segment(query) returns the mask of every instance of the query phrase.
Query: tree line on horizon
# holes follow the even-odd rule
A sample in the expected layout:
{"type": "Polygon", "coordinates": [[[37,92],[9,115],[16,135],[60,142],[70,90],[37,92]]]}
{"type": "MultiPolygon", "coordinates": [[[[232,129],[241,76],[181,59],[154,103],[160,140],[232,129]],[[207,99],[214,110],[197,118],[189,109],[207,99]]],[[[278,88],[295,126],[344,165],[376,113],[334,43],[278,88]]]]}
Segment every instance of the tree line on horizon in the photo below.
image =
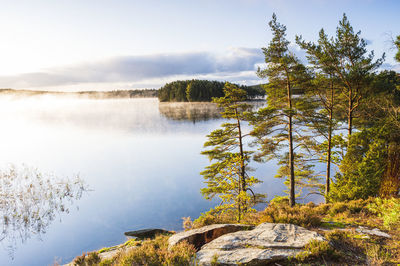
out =
{"type": "MultiPolygon", "coordinates": [[[[300,36],[296,36],[296,44],[307,53],[307,65],[303,64],[289,49],[290,42],[286,38],[286,27],[277,21],[277,17],[273,13],[272,20],[268,23],[274,36],[266,48],[262,48],[265,58],[266,67],[257,71],[259,77],[268,79],[265,89],[267,105],[255,111],[245,102],[248,98],[248,92],[235,84],[226,83],[223,88],[223,95],[213,98],[213,102],[217,103],[223,109],[222,116],[227,119],[220,128],[213,131],[208,135],[202,153],[208,157],[211,163],[202,173],[206,186],[200,190],[207,200],[218,196],[222,203],[210,211],[217,214],[231,209],[236,212],[238,221],[258,203],[265,202],[265,195],[254,193],[253,186],[262,181],[248,174],[253,170],[248,166],[251,161],[265,162],[273,159],[277,161],[279,168],[275,176],[283,179],[288,188],[285,197],[293,208],[297,199],[312,194],[322,195],[326,202],[332,202],[375,197],[398,197],[400,188],[400,74],[393,71],[379,71],[386,55],[374,60],[374,53],[366,50],[367,43],[361,36],[361,32],[355,32],[346,15],[340,20],[336,30],[336,36],[329,36],[321,28],[317,42],[306,41],[300,36]],[[325,171],[317,171],[324,163],[325,171]]],[[[400,35],[394,43],[399,49],[395,59],[400,62],[400,35]]]]}
{"type": "MultiPolygon", "coordinates": [[[[211,102],[213,97],[222,97],[224,94],[223,87],[224,89],[225,82],[216,81],[202,80],[193,79],[191,80],[179,80],[171,82],[166,84],[158,90],[158,97],[161,102],[211,102]]],[[[247,99],[253,99],[259,97],[265,97],[265,90],[258,85],[251,86],[241,85],[239,87],[247,92],[247,99]]]]}
{"type": "Polygon", "coordinates": [[[95,99],[120,98],[140,98],[153,97],[157,97],[158,91],[157,89],[148,89],[126,90],[122,90],[100,91],[78,91],[74,92],[58,91],[48,91],[42,90],[44,91],[34,90],[21,90],[6,88],[2,88],[4,89],[0,89],[0,95],[10,95],[15,94],[13,95],[34,96],[46,95],[65,96],[82,96],[95,99]]]}

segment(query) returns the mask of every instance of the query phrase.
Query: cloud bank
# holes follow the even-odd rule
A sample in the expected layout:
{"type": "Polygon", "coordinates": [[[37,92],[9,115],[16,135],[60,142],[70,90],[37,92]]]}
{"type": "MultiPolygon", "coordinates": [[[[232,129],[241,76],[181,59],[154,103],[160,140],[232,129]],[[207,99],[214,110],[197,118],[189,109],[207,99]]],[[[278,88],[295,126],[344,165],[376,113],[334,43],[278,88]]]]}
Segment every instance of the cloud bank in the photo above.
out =
{"type": "Polygon", "coordinates": [[[251,48],[231,48],[223,55],[207,52],[193,52],[166,54],[160,54],[136,56],[124,56],[112,58],[97,62],[85,63],[62,67],[53,68],[34,73],[26,73],[10,76],[0,76],[0,88],[14,88],[18,89],[27,88],[40,88],[49,89],[59,87],[69,87],[103,83],[112,84],[127,84],[131,87],[136,84],[140,87],[151,87],[149,86],[139,86],[144,84],[153,85],[153,87],[164,85],[165,81],[172,80],[177,77],[192,78],[213,78],[221,80],[237,81],[239,80],[245,83],[254,83],[255,79],[258,79],[254,73],[256,65],[263,62],[263,55],[261,49],[251,48]]]}

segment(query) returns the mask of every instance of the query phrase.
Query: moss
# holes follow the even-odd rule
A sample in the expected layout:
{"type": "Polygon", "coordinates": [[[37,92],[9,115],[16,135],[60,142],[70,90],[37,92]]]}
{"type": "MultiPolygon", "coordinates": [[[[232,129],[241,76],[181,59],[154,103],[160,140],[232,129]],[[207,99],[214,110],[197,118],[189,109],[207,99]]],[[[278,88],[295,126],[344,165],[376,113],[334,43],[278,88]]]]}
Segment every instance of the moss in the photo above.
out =
{"type": "Polygon", "coordinates": [[[118,249],[119,245],[117,246],[116,246],[101,248],[98,252],[99,254],[110,251],[117,249],[118,249]]]}
{"type": "Polygon", "coordinates": [[[142,241],[135,239],[130,239],[124,243],[123,244],[110,247],[107,247],[103,248],[98,251],[99,254],[106,252],[112,251],[118,249],[126,247],[131,247],[140,245],[142,241]]]}
{"type": "Polygon", "coordinates": [[[346,226],[346,224],[342,222],[330,221],[324,221],[322,222],[321,223],[321,227],[328,228],[326,229],[330,229],[345,228],[346,226]]]}
{"type": "Polygon", "coordinates": [[[211,266],[217,266],[221,265],[218,261],[218,255],[216,254],[214,254],[211,261],[211,266]]]}

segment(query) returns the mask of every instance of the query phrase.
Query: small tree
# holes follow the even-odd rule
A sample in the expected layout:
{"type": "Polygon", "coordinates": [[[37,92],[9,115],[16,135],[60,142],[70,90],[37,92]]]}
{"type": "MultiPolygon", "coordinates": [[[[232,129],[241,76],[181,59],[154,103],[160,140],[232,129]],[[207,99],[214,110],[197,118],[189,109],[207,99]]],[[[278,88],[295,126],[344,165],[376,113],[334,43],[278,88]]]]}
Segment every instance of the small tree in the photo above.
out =
{"type": "MultiPolygon", "coordinates": [[[[225,160],[224,167],[220,169],[219,173],[215,175],[212,181],[207,181],[208,187],[201,189],[201,192],[205,195],[217,195],[221,200],[220,205],[214,208],[211,212],[222,213],[229,210],[235,210],[237,221],[240,222],[245,213],[252,211],[251,207],[260,202],[264,196],[259,194],[254,194],[251,188],[252,186],[261,182],[261,181],[252,176],[245,176],[246,188],[246,192],[243,188],[242,169],[243,161],[239,154],[233,154],[225,160]]],[[[246,162],[245,166],[247,166],[246,162]]]]}
{"type": "Polygon", "coordinates": [[[249,168],[248,164],[251,152],[245,150],[244,138],[250,135],[243,132],[243,122],[247,120],[252,105],[243,102],[246,100],[246,91],[230,83],[226,83],[224,89],[225,97],[214,98],[213,101],[223,108],[222,117],[231,120],[235,120],[232,123],[228,122],[222,124],[222,128],[215,130],[208,135],[208,140],[203,147],[212,147],[211,149],[203,151],[202,154],[207,155],[210,160],[216,162],[208,166],[201,173],[206,180],[207,187],[200,190],[207,200],[217,196],[221,198],[221,205],[214,210],[219,212],[229,209],[235,209],[237,212],[237,220],[240,221],[244,213],[263,198],[263,195],[255,194],[251,188],[253,185],[262,182],[257,179],[248,175],[249,168]]]}

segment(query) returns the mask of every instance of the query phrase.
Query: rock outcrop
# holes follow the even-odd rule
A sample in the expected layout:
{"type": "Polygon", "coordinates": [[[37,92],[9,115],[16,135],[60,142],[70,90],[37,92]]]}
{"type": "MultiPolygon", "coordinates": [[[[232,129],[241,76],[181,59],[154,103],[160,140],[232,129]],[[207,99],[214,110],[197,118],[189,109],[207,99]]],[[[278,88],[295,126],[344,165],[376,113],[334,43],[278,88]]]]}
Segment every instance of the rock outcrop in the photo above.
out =
{"type": "Polygon", "coordinates": [[[264,265],[269,262],[276,260],[284,259],[302,252],[303,247],[312,240],[324,241],[325,239],[317,233],[295,225],[289,224],[284,224],[262,223],[254,229],[249,231],[242,231],[226,234],[206,244],[197,253],[197,257],[200,265],[211,265],[211,262],[217,260],[217,262],[223,265],[235,265],[239,264],[248,265],[264,265]]]}
{"type": "Polygon", "coordinates": [[[171,247],[179,243],[179,242],[186,241],[190,244],[195,245],[196,249],[200,249],[203,245],[221,236],[226,234],[243,230],[247,230],[255,228],[253,226],[247,225],[233,224],[216,224],[212,225],[206,226],[200,228],[178,233],[174,235],[169,238],[169,247],[171,247]]]}
{"type": "Polygon", "coordinates": [[[157,235],[162,234],[170,234],[174,233],[163,229],[141,229],[143,230],[139,230],[126,232],[123,234],[129,238],[138,238],[140,239],[153,238],[157,235]]]}

